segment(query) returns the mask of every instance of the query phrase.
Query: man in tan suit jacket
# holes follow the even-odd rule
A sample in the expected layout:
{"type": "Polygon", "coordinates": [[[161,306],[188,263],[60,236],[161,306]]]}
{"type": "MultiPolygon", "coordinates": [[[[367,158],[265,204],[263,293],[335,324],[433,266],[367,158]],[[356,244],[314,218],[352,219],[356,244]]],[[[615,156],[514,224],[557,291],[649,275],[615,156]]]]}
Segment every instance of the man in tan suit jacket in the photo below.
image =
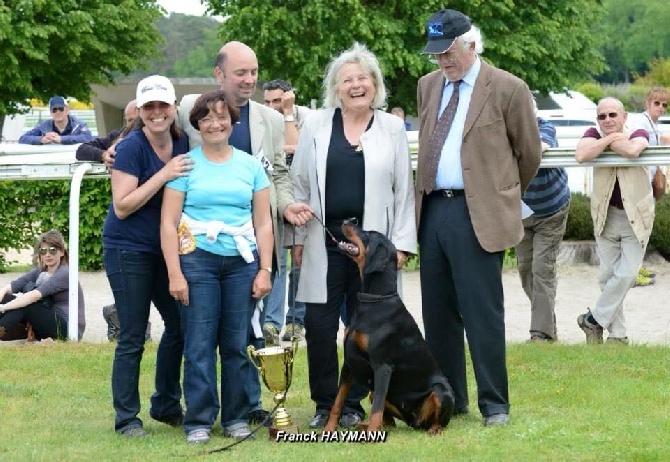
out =
{"type": "Polygon", "coordinates": [[[523,192],[535,175],[541,158],[541,146],[530,91],[523,81],[482,61],[479,56],[483,49],[481,33],[462,12],[446,9],[434,14],[427,23],[428,43],[423,53],[431,55],[440,68],[420,79],[418,84],[419,148],[416,193],[417,223],[419,227],[420,265],[424,328],[429,347],[455,391],[456,401],[455,415],[469,413],[465,366],[464,329],[467,337],[478,386],[478,406],[486,425],[503,425],[509,423],[509,404],[505,349],[504,305],[501,273],[504,250],[517,244],[522,239],[521,199],[523,192]],[[456,97],[455,114],[445,139],[437,136],[438,115],[448,106],[453,110],[452,95],[456,97]]]}

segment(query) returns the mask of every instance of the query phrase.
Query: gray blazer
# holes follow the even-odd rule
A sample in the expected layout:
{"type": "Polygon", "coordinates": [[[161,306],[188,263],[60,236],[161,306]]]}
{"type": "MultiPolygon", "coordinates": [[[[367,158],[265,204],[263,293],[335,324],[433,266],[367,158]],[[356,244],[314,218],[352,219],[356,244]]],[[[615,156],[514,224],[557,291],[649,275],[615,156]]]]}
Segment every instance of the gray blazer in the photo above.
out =
{"type": "MultiPolygon", "coordinates": [[[[395,116],[376,109],[372,126],[360,137],[365,163],[365,199],[362,229],[380,231],[393,242],[397,249],[410,253],[416,253],[417,246],[412,171],[407,137],[403,121],[395,116]]],[[[326,163],[331,134],[334,109],[323,109],[311,112],[304,122],[291,169],[291,176],[294,182],[294,195],[297,201],[308,203],[322,221],[325,214],[325,191],[326,163]]],[[[325,303],[327,299],[327,258],[324,229],[317,220],[311,220],[306,226],[297,229],[296,244],[304,244],[300,281],[296,298],[300,301],[314,303],[325,303]]]]}
{"type": "MultiPolygon", "coordinates": [[[[272,171],[266,169],[270,182],[270,198],[273,223],[275,256],[277,249],[281,249],[282,244],[278,231],[278,220],[283,220],[284,211],[288,205],[294,202],[293,195],[293,186],[290,178],[283,151],[284,139],[284,124],[283,117],[275,110],[264,106],[254,101],[250,101],[249,119],[252,151],[252,155],[260,160],[265,165],[263,158],[267,159],[267,164],[272,165],[272,171]]],[[[199,133],[189,122],[189,114],[196,100],[201,95],[195,94],[184,95],[180,103],[178,113],[178,120],[181,127],[188,136],[190,149],[202,145],[202,139],[199,133]]]]}

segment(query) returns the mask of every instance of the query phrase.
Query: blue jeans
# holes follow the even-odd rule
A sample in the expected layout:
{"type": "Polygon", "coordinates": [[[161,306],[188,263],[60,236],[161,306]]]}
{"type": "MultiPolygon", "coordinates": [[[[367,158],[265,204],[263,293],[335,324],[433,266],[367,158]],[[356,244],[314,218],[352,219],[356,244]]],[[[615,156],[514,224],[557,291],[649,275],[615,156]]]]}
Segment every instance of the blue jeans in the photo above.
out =
{"type": "MultiPolygon", "coordinates": [[[[297,290],[300,272],[300,267],[296,267],[293,263],[289,275],[288,302],[288,310],[285,316],[286,286],[286,270],[288,254],[287,249],[283,248],[278,251],[279,261],[279,267],[274,277],[272,290],[267,298],[264,313],[265,317],[264,322],[274,325],[279,332],[285,323],[294,323],[304,327],[304,319],[306,307],[304,303],[295,301],[295,294],[297,290]]],[[[285,227],[282,221],[280,225],[280,242],[284,241],[285,227]]]]}
{"type": "MultiPolygon", "coordinates": [[[[287,249],[278,249],[279,265],[278,271],[275,272],[272,283],[272,290],[265,300],[264,315],[264,323],[269,323],[276,327],[279,332],[282,328],[284,323],[284,319],[286,296],[286,269],[287,249]]],[[[280,233],[283,235],[283,226],[282,224],[280,233]]]]}
{"type": "Polygon", "coordinates": [[[251,318],[255,304],[252,294],[252,283],[259,269],[257,252],[253,262],[247,264],[241,256],[220,256],[197,248],[193,253],[180,256],[181,268],[189,286],[189,305],[181,307],[182,325],[184,336],[184,394],[187,408],[184,420],[184,429],[187,433],[198,428],[212,429],[220,408],[222,429],[232,430],[248,423],[249,399],[244,385],[252,368],[246,353],[251,318]],[[217,367],[216,348],[218,344],[221,359],[220,380],[220,403],[217,394],[217,367]]]}
{"type": "Polygon", "coordinates": [[[295,299],[299,282],[301,268],[292,262],[291,269],[289,274],[288,297],[288,310],[286,314],[286,323],[290,323],[297,324],[304,327],[304,322],[306,307],[305,303],[297,301],[295,299]]]}
{"type": "Polygon", "coordinates": [[[103,262],[115,301],[120,327],[120,335],[116,347],[112,373],[112,384],[113,404],[116,412],[115,429],[120,430],[133,426],[141,426],[142,422],[138,417],[140,406],[139,384],[140,364],[144,350],[145,336],[152,301],[164,321],[164,332],[161,338],[157,354],[155,380],[155,391],[151,398],[150,414],[157,418],[165,418],[182,413],[180,380],[181,362],[184,344],[180,329],[180,321],[178,309],[168,290],[168,277],[163,255],[116,249],[104,249],[103,262]]]}

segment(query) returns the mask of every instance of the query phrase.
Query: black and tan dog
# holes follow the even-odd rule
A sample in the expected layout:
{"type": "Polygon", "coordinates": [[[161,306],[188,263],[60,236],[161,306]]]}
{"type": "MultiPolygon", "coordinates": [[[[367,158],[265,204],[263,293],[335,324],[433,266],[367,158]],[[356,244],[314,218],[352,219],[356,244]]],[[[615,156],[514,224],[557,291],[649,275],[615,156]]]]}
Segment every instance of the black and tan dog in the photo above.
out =
{"type": "Polygon", "coordinates": [[[404,305],[397,292],[397,255],[395,246],[381,233],[364,231],[351,223],[345,222],[342,227],[344,234],[351,243],[342,243],[339,248],[351,257],[358,265],[362,281],[362,289],[359,295],[359,305],[345,334],[344,347],[344,360],[338,393],[324,431],[332,431],[336,429],[344,401],[354,378],[373,392],[371,413],[367,429],[371,431],[378,430],[384,425],[394,425],[394,417],[402,420],[409,426],[426,430],[430,433],[440,433],[449,422],[453,412],[454,402],[453,390],[431,354],[415,321],[404,305]]]}

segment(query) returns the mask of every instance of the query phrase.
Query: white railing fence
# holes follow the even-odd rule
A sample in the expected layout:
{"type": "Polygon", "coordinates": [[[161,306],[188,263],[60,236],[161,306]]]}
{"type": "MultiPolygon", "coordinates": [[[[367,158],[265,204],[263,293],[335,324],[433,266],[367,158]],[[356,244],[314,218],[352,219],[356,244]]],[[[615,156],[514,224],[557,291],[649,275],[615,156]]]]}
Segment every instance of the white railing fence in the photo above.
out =
{"type": "MultiPolygon", "coordinates": [[[[103,164],[84,163],[76,161],[75,154],[77,145],[69,146],[32,146],[0,143],[0,180],[34,180],[71,179],[69,218],[69,251],[70,255],[69,292],[69,314],[68,331],[70,340],[78,340],[78,297],[79,251],[79,193],[82,180],[88,177],[98,178],[109,176],[103,164]]],[[[656,166],[670,165],[670,146],[647,148],[638,159],[625,159],[613,153],[605,153],[589,163],[579,164],[574,160],[574,149],[550,149],[544,154],[540,167],[572,167],[568,171],[579,168],[589,172],[591,167],[606,166],[631,166],[635,165],[656,166]]],[[[415,169],[418,153],[417,132],[407,132],[413,169],[415,169]]],[[[586,194],[591,193],[585,181],[581,191],[586,194]]]]}

